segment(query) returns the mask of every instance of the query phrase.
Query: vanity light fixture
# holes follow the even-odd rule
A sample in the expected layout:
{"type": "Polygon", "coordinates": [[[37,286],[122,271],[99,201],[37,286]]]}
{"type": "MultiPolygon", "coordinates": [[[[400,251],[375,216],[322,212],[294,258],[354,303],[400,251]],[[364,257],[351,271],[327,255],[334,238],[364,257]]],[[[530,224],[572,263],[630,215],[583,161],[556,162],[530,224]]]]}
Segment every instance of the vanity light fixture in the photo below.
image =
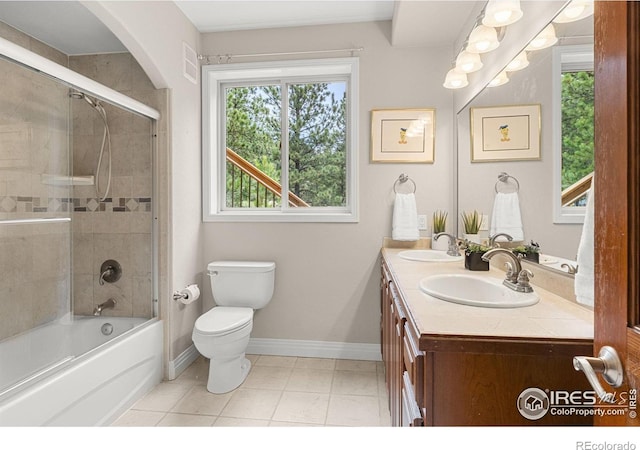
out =
{"type": "Polygon", "coordinates": [[[495,28],[486,26],[481,24],[474,28],[469,36],[467,45],[465,49],[467,52],[480,54],[495,50],[499,45],[498,35],[495,28]]]}
{"type": "Polygon", "coordinates": [[[515,57],[507,66],[504,71],[511,72],[521,70],[527,67],[529,64],[526,51],[523,51],[515,57]]]}
{"type": "Polygon", "coordinates": [[[577,21],[587,17],[594,13],[594,4],[593,0],[572,0],[563,9],[557,17],[553,19],[553,23],[565,23],[577,21]]]}
{"type": "Polygon", "coordinates": [[[472,53],[462,50],[456,59],[455,69],[459,72],[467,73],[471,73],[481,69],[483,65],[479,54],[475,53],[472,53]]]}
{"type": "Polygon", "coordinates": [[[555,33],[555,29],[553,25],[554,24],[550,24],[542,30],[530,43],[524,50],[533,51],[542,49],[550,47],[554,45],[558,40],[555,33]]]}
{"type": "Polygon", "coordinates": [[[509,79],[507,74],[506,71],[502,71],[486,86],[491,87],[495,87],[503,85],[509,82],[509,79]]]}
{"type": "Polygon", "coordinates": [[[468,85],[468,81],[466,73],[458,72],[455,68],[448,71],[446,76],[445,81],[443,85],[445,88],[452,89],[457,89],[462,88],[468,85]]]}
{"type": "Polygon", "coordinates": [[[520,0],[489,0],[486,6],[484,17],[482,20],[483,25],[491,27],[500,27],[512,24],[518,21],[523,16],[523,12],[520,6],[520,0]]]}

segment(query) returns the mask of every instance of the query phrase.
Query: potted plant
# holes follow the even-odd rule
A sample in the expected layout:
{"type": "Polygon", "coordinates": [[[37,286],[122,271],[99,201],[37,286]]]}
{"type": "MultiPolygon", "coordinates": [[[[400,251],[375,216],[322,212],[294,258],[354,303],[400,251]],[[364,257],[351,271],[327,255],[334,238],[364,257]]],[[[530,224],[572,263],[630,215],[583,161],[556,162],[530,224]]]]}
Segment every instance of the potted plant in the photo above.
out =
{"type": "Polygon", "coordinates": [[[482,256],[491,248],[486,246],[465,240],[462,245],[465,251],[465,268],[472,271],[489,271],[489,262],[482,260],[482,256]]]}
{"type": "Polygon", "coordinates": [[[433,213],[432,222],[432,237],[431,245],[432,249],[446,251],[448,248],[449,242],[448,238],[444,237],[437,240],[433,239],[436,234],[446,231],[446,224],[448,215],[449,214],[445,211],[438,210],[433,213]]]}
{"type": "Polygon", "coordinates": [[[529,245],[523,245],[515,247],[512,251],[518,256],[523,259],[525,259],[537,263],[539,263],[540,248],[539,244],[531,240],[529,245]]]}
{"type": "Polygon", "coordinates": [[[464,233],[465,234],[464,238],[469,241],[480,243],[480,239],[478,234],[480,229],[481,223],[481,214],[475,210],[472,212],[468,212],[462,211],[461,216],[463,221],[464,233]]]}

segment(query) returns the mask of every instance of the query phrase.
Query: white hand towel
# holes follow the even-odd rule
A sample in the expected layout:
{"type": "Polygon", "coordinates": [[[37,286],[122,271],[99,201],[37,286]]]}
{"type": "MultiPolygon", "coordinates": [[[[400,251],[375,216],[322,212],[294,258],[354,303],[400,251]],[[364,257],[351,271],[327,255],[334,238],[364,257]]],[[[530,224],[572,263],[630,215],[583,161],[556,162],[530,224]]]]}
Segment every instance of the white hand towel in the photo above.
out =
{"type": "Polygon", "coordinates": [[[520,210],[518,192],[505,193],[499,192],[495,196],[490,229],[490,235],[494,235],[498,233],[506,233],[513,237],[513,241],[524,241],[524,236],[520,210]]]}
{"type": "Polygon", "coordinates": [[[592,180],[592,185],[588,197],[583,227],[577,255],[577,261],[578,269],[574,279],[575,285],[576,300],[580,303],[590,307],[594,307],[594,198],[594,186],[592,180]]]}
{"type": "Polygon", "coordinates": [[[393,211],[392,236],[393,240],[406,241],[415,241],[419,239],[418,221],[415,194],[413,193],[406,194],[396,193],[393,211]]]}

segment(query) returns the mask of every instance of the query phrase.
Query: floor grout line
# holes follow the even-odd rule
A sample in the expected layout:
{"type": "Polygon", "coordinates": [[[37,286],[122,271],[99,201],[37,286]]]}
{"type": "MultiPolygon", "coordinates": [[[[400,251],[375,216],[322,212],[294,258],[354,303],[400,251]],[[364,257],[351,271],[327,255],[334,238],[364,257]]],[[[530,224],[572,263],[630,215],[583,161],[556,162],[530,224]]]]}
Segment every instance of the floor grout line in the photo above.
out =
{"type": "MultiPolygon", "coordinates": [[[[166,384],[189,385],[170,407],[147,409],[139,409],[131,406],[130,411],[163,413],[161,417],[154,425],[157,426],[166,419],[169,425],[177,423],[182,424],[179,419],[175,420],[179,416],[193,416],[204,417],[212,419],[210,426],[214,426],[221,419],[228,419],[230,423],[256,420],[267,426],[288,424],[288,423],[306,426],[350,426],[346,423],[356,423],[348,419],[344,424],[337,424],[327,425],[332,403],[342,396],[354,398],[369,398],[368,402],[375,400],[377,412],[377,419],[378,426],[388,426],[389,420],[384,416],[388,414],[383,406],[388,403],[386,390],[381,385],[379,370],[377,364],[374,371],[365,368],[368,366],[358,366],[357,362],[342,364],[340,368],[337,360],[333,360],[332,368],[313,367],[309,360],[305,362],[304,367],[297,367],[301,358],[296,357],[292,360],[286,359],[268,361],[269,355],[260,355],[252,361],[252,367],[266,367],[275,368],[275,371],[286,369],[286,380],[281,384],[276,384],[277,389],[262,388],[255,385],[255,379],[250,387],[239,386],[224,402],[217,414],[203,413],[192,413],[181,411],[173,411],[176,406],[199,389],[206,389],[206,383],[202,385],[202,380],[207,378],[209,364],[197,359],[181,376],[186,372],[189,377],[184,379],[184,383],[179,383],[180,376],[166,384]],[[235,393],[241,391],[248,391],[257,390],[273,392],[278,392],[274,406],[268,418],[262,419],[256,419],[222,415],[232,400],[235,393]],[[311,394],[319,398],[326,398],[326,406],[322,412],[322,416],[316,415],[315,418],[320,420],[310,423],[295,421],[295,413],[286,410],[292,405],[282,406],[286,393],[311,394]],[[356,384],[360,372],[367,381],[365,383],[371,383],[371,374],[375,375],[376,388],[375,393],[366,393],[368,388],[362,389],[360,393],[337,392],[337,375],[342,372],[349,373],[348,378],[352,378],[356,384]],[[326,381],[319,381],[319,385],[315,385],[316,381],[312,378],[306,380],[302,377],[300,386],[308,386],[307,388],[301,387],[290,389],[290,384],[296,370],[305,371],[316,371],[331,372],[328,392],[323,391],[321,387],[326,381]],[[285,418],[289,413],[288,420],[275,420],[276,414],[281,406],[285,409],[282,410],[285,418]],[[170,413],[174,419],[174,423],[169,417],[170,413]],[[258,363],[263,357],[263,364],[258,363]]],[[[345,390],[346,383],[341,390],[345,390]]],[[[372,422],[377,420],[371,417],[372,422]]],[[[324,359],[322,358],[308,358],[312,359],[324,359]]],[[[334,415],[333,421],[337,420],[334,415]]],[[[347,383],[353,382],[350,379],[347,383]]],[[[153,395],[152,392],[146,395],[153,395]]]]}

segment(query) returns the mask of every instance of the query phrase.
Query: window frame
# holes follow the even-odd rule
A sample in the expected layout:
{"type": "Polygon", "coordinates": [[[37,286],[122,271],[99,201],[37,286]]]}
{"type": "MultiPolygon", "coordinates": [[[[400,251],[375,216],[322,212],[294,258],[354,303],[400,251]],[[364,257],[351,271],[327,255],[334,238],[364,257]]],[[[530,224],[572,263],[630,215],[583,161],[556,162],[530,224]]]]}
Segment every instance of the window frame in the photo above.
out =
{"type": "Polygon", "coordinates": [[[552,92],[553,146],[554,150],[553,159],[553,188],[552,192],[553,220],[555,224],[583,224],[587,207],[576,206],[570,207],[563,207],[561,202],[562,184],[562,115],[561,106],[562,84],[562,72],[594,70],[594,63],[593,44],[583,44],[581,45],[566,45],[553,48],[552,71],[552,92]]]}
{"type": "MultiPolygon", "coordinates": [[[[358,222],[358,127],[358,57],[312,60],[300,60],[206,65],[202,67],[202,100],[203,166],[202,178],[203,222],[358,222]],[[226,160],[225,135],[226,125],[224,88],[235,83],[270,83],[320,82],[324,80],[347,81],[346,130],[346,205],[342,207],[327,207],[289,208],[285,199],[280,208],[227,208],[225,199],[226,189],[226,160]]],[[[288,140],[283,139],[282,166],[282,188],[288,190],[288,140]]],[[[283,124],[282,134],[288,137],[288,124],[283,124]]]]}

